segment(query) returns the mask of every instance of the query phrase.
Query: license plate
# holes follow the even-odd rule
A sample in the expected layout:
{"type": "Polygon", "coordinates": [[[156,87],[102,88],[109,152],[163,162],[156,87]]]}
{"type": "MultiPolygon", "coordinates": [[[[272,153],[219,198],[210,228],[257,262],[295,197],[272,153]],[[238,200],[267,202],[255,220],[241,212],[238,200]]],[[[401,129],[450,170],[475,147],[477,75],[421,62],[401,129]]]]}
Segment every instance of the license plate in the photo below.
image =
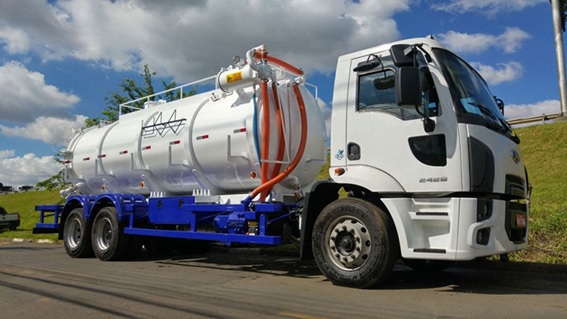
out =
{"type": "Polygon", "coordinates": [[[524,214],[517,214],[515,215],[516,223],[516,227],[519,228],[526,228],[527,226],[526,215],[524,214]]]}

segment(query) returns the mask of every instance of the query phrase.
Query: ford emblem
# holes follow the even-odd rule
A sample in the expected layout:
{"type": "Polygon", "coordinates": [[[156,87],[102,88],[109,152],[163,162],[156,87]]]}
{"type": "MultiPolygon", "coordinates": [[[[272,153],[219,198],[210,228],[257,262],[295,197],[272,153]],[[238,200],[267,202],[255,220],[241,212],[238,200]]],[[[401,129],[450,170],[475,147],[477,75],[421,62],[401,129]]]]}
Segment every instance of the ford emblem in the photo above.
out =
{"type": "Polygon", "coordinates": [[[521,158],[520,159],[520,154],[516,150],[512,150],[511,153],[512,161],[513,159],[514,163],[518,164],[519,163],[521,158]]]}

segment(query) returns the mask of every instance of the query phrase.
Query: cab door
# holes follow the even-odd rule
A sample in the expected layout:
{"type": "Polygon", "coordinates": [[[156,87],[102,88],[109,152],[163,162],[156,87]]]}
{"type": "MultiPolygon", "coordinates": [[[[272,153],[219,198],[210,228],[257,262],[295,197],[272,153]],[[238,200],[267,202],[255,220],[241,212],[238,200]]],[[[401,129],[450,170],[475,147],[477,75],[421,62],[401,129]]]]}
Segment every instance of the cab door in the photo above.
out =
{"type": "Polygon", "coordinates": [[[368,62],[370,56],[363,56],[352,59],[349,79],[346,112],[346,126],[344,152],[346,171],[340,178],[344,182],[356,184],[376,192],[442,192],[462,190],[460,148],[457,131],[457,123],[449,94],[444,87],[444,81],[434,63],[427,63],[423,60],[420,68],[422,105],[418,107],[407,105],[400,106],[396,104],[396,76],[399,71],[386,51],[374,53],[372,58],[380,60],[375,67],[368,70],[360,71],[355,67],[368,62]],[[424,126],[424,114],[426,110],[435,126],[429,133],[424,126]]]}

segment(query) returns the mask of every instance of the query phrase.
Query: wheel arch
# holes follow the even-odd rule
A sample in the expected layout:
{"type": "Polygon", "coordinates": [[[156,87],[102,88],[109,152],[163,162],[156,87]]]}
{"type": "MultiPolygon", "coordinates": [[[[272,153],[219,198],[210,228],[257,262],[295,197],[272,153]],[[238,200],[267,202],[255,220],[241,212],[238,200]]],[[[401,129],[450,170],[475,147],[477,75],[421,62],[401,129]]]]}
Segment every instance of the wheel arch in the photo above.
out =
{"type": "Polygon", "coordinates": [[[336,183],[330,180],[324,180],[316,183],[312,188],[311,192],[307,193],[305,200],[306,205],[304,205],[301,226],[300,259],[313,259],[312,242],[312,233],[315,221],[321,212],[326,206],[340,197],[339,191],[343,189],[347,192],[349,197],[359,198],[375,205],[387,214],[392,221],[392,224],[395,229],[394,233],[397,241],[397,227],[395,221],[390,212],[382,201],[379,193],[372,192],[365,188],[357,185],[349,184],[342,184],[336,183]]]}
{"type": "Polygon", "coordinates": [[[67,198],[60,217],[60,225],[59,230],[58,239],[63,239],[63,234],[67,218],[71,211],[77,208],[82,208],[85,219],[88,223],[92,222],[88,217],[90,213],[92,206],[92,202],[93,196],[86,196],[74,195],[67,198]]]}
{"type": "Polygon", "coordinates": [[[102,194],[97,196],[93,203],[92,208],[88,217],[88,220],[92,223],[101,209],[105,207],[113,207],[116,209],[116,213],[119,220],[122,220],[123,215],[122,213],[121,200],[120,195],[116,194],[108,193],[110,194],[102,194]]]}
{"type": "Polygon", "coordinates": [[[99,195],[95,198],[88,219],[92,222],[101,209],[105,207],[115,207],[117,217],[120,222],[125,222],[129,220],[130,214],[134,213],[134,214],[138,213],[137,219],[146,215],[143,210],[137,210],[133,207],[141,204],[139,203],[146,203],[145,197],[143,195],[135,194],[120,194],[108,193],[99,195]]]}

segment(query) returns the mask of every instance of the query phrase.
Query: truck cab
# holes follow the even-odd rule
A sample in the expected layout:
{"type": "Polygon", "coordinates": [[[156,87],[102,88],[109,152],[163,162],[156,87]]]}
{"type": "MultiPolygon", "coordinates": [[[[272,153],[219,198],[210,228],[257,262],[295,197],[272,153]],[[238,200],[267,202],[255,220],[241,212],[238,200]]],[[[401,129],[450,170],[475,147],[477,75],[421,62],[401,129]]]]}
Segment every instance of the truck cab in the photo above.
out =
{"type": "MultiPolygon", "coordinates": [[[[333,182],[318,185],[311,195],[322,201],[341,187],[348,193],[348,197],[330,202],[329,207],[343,200],[352,206],[352,197],[370,203],[384,213],[385,222],[395,233],[394,246],[399,246],[400,257],[407,261],[440,261],[471,260],[478,257],[506,253],[527,247],[528,197],[527,173],[520,154],[519,141],[503,117],[503,103],[492,95],[484,79],[466,62],[431,38],[419,38],[383,45],[342,56],[338,59],[332,109],[332,122],[329,172],[333,182]]],[[[343,275],[356,275],[366,261],[358,252],[357,241],[365,236],[364,228],[349,229],[352,235],[328,236],[324,241],[313,245],[315,257],[326,258],[330,273],[343,271],[343,275]]],[[[365,222],[354,214],[346,213],[321,228],[332,229],[339,235],[345,222],[356,224],[365,222]]]]}

